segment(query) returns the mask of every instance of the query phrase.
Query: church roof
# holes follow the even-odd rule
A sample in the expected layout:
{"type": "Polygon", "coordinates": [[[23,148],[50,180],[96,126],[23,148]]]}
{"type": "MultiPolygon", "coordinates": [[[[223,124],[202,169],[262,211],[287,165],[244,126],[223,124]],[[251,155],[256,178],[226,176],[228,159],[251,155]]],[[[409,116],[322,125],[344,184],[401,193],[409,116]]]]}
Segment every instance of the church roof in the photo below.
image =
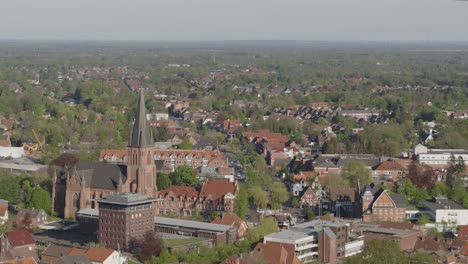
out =
{"type": "Polygon", "coordinates": [[[77,172],[80,176],[84,178],[86,185],[92,188],[96,188],[113,190],[117,189],[119,181],[120,176],[122,183],[125,183],[127,179],[127,172],[126,165],[103,163],[89,162],[83,161],[79,161],[75,168],[77,172]]]}
{"type": "Polygon", "coordinates": [[[143,90],[140,90],[140,93],[138,101],[137,112],[136,112],[134,125],[131,133],[128,145],[130,147],[144,147],[153,146],[153,141],[149,125],[146,118],[146,114],[145,103],[144,99],[143,90]]]}

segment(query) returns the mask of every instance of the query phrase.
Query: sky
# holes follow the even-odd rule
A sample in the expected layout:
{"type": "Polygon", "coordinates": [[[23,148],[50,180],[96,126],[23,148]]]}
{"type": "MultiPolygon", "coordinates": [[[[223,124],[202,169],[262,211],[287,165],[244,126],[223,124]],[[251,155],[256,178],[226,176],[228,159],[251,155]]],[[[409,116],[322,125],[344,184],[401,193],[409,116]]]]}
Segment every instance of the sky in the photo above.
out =
{"type": "Polygon", "coordinates": [[[468,1],[442,0],[73,0],[11,0],[0,2],[0,40],[117,40],[122,41],[157,40],[299,40],[352,41],[468,41],[468,1]]]}

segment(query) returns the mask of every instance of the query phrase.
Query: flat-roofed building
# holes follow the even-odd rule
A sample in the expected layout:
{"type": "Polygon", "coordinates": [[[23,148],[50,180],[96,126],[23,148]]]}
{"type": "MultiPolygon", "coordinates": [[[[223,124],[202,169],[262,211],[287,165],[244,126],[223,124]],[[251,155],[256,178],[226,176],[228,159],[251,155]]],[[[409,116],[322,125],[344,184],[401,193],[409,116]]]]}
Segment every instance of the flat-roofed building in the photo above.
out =
{"type": "Polygon", "coordinates": [[[154,217],[154,227],[156,232],[161,233],[176,234],[180,235],[197,237],[213,239],[215,244],[222,243],[234,243],[237,239],[237,226],[230,226],[219,224],[214,224],[194,221],[161,217],[154,217]]]}
{"type": "Polygon", "coordinates": [[[99,204],[99,243],[107,248],[116,249],[122,248],[127,249],[131,239],[141,239],[146,232],[154,230],[153,224],[154,212],[153,203],[157,199],[148,198],[146,195],[134,193],[111,193],[104,198],[96,200],[99,204]]]}

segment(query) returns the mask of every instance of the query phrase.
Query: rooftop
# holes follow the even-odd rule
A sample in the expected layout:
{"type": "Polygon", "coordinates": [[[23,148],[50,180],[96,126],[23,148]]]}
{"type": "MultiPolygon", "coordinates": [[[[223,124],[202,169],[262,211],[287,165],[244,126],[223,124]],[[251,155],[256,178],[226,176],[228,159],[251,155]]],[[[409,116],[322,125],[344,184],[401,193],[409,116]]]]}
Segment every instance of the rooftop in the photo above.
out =
{"type": "Polygon", "coordinates": [[[235,227],[225,225],[200,222],[188,220],[175,219],[171,218],[159,217],[155,217],[154,219],[155,225],[163,225],[181,228],[189,228],[201,230],[205,230],[215,232],[225,232],[235,227]]]}
{"type": "Polygon", "coordinates": [[[104,198],[102,199],[97,199],[98,202],[101,203],[115,204],[122,205],[134,205],[148,203],[155,201],[157,200],[155,199],[149,198],[145,195],[134,193],[111,193],[104,198]]]}

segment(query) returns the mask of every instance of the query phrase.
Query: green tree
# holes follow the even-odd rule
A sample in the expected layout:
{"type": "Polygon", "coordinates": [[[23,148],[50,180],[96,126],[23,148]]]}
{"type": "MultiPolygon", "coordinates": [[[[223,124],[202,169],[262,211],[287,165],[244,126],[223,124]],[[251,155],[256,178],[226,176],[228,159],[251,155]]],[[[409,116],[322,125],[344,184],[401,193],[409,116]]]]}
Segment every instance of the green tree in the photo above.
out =
{"type": "Polygon", "coordinates": [[[241,185],[239,191],[235,204],[235,212],[240,218],[245,219],[245,215],[247,214],[249,208],[248,207],[248,193],[247,189],[245,185],[241,185]]]}
{"type": "Polygon", "coordinates": [[[430,220],[428,216],[424,214],[423,214],[418,218],[417,223],[419,225],[424,225],[431,222],[430,221],[430,220]]]}
{"type": "Polygon", "coordinates": [[[169,174],[166,174],[162,173],[157,175],[157,186],[158,190],[165,190],[170,188],[171,184],[171,180],[169,174]]]}
{"type": "Polygon", "coordinates": [[[300,205],[298,198],[294,197],[291,202],[291,203],[294,208],[298,208],[300,205]]]}
{"type": "Polygon", "coordinates": [[[397,264],[404,263],[408,260],[401,251],[399,246],[396,242],[389,240],[371,240],[364,249],[362,253],[351,257],[346,260],[346,264],[373,264],[382,263],[382,260],[385,260],[385,263],[390,264],[397,264]]]}
{"type": "Polygon", "coordinates": [[[288,200],[289,196],[289,194],[283,182],[275,182],[272,187],[270,191],[270,201],[272,209],[280,209],[282,208],[282,204],[288,200]]]}
{"type": "Polygon", "coordinates": [[[252,198],[253,203],[257,206],[257,210],[259,208],[265,208],[267,204],[268,194],[258,185],[255,186],[249,189],[250,193],[250,195],[252,198]]]}
{"type": "Polygon", "coordinates": [[[315,219],[315,216],[313,212],[312,208],[308,207],[305,207],[303,213],[306,220],[311,221],[315,219]]]}
{"type": "Polygon", "coordinates": [[[363,186],[371,182],[371,173],[364,163],[356,161],[351,160],[344,166],[342,171],[341,172],[341,178],[348,182],[349,186],[352,187],[357,188],[359,184],[360,185],[363,186]]]}
{"type": "Polygon", "coordinates": [[[193,144],[191,143],[190,142],[188,138],[186,137],[185,137],[182,142],[182,143],[177,146],[178,149],[193,149],[193,144]]]}
{"type": "Polygon", "coordinates": [[[52,204],[51,194],[47,191],[43,189],[40,187],[35,187],[30,193],[30,194],[27,200],[26,206],[29,208],[43,209],[46,213],[50,214],[51,210],[52,204]]]}
{"type": "Polygon", "coordinates": [[[8,172],[4,170],[0,170],[0,196],[1,198],[6,200],[11,204],[16,204],[20,198],[21,190],[16,177],[12,176],[8,172]]]}
{"type": "Polygon", "coordinates": [[[187,165],[183,165],[176,168],[175,171],[169,174],[169,178],[171,179],[173,185],[192,186],[199,184],[199,180],[196,176],[194,172],[193,168],[187,165]]]}

